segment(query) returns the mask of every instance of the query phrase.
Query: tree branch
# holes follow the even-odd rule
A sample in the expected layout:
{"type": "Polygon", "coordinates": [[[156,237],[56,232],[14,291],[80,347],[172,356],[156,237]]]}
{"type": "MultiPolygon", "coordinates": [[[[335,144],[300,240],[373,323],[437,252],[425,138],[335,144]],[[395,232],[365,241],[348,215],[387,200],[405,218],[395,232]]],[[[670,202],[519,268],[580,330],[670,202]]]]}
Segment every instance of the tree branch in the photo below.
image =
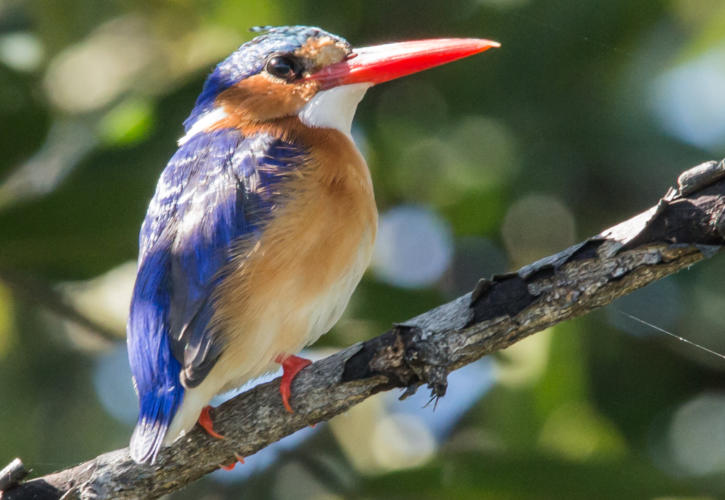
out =
{"type": "Polygon", "coordinates": [[[279,379],[256,387],[213,410],[216,429],[227,438],[220,441],[197,429],[162,451],[155,466],[134,464],[125,448],[108,453],[74,467],[17,485],[3,493],[2,499],[53,498],[152,498],[174,491],[216,469],[219,464],[233,462],[235,451],[245,457],[306,426],[332,418],[375,393],[397,387],[408,388],[404,396],[426,383],[438,397],[445,393],[447,373],[557,323],[581,315],[714,254],[725,241],[725,162],[711,162],[692,168],[679,177],[677,189],[671,189],[656,206],[577,245],[511,273],[481,280],[474,291],[414,318],[369,341],[353,345],[304,369],[293,383],[293,415],[284,411],[278,392],[279,379]]]}

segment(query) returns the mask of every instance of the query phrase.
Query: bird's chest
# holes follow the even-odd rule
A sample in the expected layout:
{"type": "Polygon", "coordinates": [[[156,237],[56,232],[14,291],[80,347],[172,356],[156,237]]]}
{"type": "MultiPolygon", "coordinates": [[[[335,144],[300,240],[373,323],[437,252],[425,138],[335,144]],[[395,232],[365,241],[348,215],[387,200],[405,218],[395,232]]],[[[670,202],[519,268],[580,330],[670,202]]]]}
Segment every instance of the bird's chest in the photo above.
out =
{"type": "MultiPolygon", "coordinates": [[[[305,331],[303,345],[313,342],[332,327],[339,319],[370,261],[377,227],[377,214],[371,192],[329,192],[319,192],[301,201],[298,207],[290,207],[297,215],[287,229],[289,238],[272,237],[281,247],[272,252],[279,255],[280,272],[287,276],[281,295],[289,301],[289,319],[305,331]]],[[[297,329],[289,325],[291,330],[297,329]]]]}
{"type": "Polygon", "coordinates": [[[308,162],[297,174],[278,186],[282,202],[276,206],[258,241],[252,247],[241,247],[219,294],[217,317],[225,325],[224,329],[229,345],[249,353],[254,338],[254,349],[265,349],[257,356],[268,361],[281,352],[295,352],[330,329],[342,314],[370,259],[377,228],[377,214],[369,172],[361,156],[348,137],[334,131],[321,133],[303,130],[305,143],[311,153],[308,162]]]}
{"type": "Polygon", "coordinates": [[[309,185],[290,197],[266,227],[260,240],[248,251],[238,267],[226,281],[220,314],[229,320],[231,335],[238,338],[261,335],[274,343],[269,352],[295,352],[329,330],[340,317],[370,261],[377,227],[377,213],[368,178],[366,186],[351,186],[332,188],[309,185]]]}

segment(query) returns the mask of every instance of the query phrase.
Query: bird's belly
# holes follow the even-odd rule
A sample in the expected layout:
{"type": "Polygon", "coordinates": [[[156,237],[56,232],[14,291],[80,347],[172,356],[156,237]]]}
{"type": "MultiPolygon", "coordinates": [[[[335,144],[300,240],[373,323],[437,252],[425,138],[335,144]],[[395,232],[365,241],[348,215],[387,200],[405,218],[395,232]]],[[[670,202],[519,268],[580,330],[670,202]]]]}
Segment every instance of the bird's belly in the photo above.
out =
{"type": "Polygon", "coordinates": [[[350,298],[361,278],[370,261],[373,244],[373,237],[368,231],[362,238],[356,253],[352,258],[347,272],[343,273],[340,278],[310,300],[308,305],[307,334],[301,347],[314,343],[320,336],[328,332],[340,318],[346,307],[350,298]]]}
{"type": "Polygon", "coordinates": [[[276,369],[275,358],[281,354],[294,354],[315,341],[338,321],[370,261],[375,231],[374,227],[365,229],[357,234],[349,234],[337,244],[323,241],[308,247],[301,245],[290,258],[283,258],[272,249],[256,263],[251,261],[250,266],[259,266],[259,272],[254,268],[246,282],[254,284],[248,292],[230,290],[224,300],[237,306],[224,307],[232,313],[225,319],[225,350],[209,377],[214,379],[217,371],[227,379],[220,390],[233,388],[250,379],[276,369]],[[270,270],[268,258],[280,264],[270,270]]]}
{"type": "Polygon", "coordinates": [[[373,242],[373,233],[369,229],[356,237],[357,243],[352,247],[344,244],[328,249],[326,254],[320,253],[319,258],[306,259],[302,255],[298,270],[289,272],[289,278],[280,282],[274,298],[267,302],[263,316],[272,320],[256,335],[268,337],[271,342],[264,357],[270,362],[279,354],[291,354],[316,341],[320,336],[329,331],[339,319],[345,309],[371,258],[373,242]]]}

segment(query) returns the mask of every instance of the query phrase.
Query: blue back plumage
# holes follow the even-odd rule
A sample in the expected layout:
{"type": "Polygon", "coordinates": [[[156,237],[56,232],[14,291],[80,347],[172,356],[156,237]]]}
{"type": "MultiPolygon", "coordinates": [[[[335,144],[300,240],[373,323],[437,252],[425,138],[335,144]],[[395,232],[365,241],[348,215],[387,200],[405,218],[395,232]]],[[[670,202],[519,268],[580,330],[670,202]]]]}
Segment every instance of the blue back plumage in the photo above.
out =
{"type": "Polygon", "coordinates": [[[153,461],[162,443],[166,432],[183,398],[184,388],[199,385],[221,354],[222,347],[209,324],[214,311],[214,288],[224,279],[225,267],[230,260],[232,247],[258,239],[277,205],[284,202],[284,195],[276,186],[299,166],[306,153],[301,148],[265,134],[244,137],[234,128],[197,134],[179,148],[162,174],[141,231],[139,266],[128,326],[129,357],[140,402],[140,417],[131,442],[131,456],[139,462],[153,461]]]}

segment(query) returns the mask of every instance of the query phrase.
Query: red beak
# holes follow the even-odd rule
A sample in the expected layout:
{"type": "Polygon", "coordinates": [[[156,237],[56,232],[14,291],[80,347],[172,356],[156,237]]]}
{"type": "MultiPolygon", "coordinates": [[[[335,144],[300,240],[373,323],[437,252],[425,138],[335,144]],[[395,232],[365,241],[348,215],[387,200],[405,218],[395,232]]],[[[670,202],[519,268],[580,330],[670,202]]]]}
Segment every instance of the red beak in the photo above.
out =
{"type": "Polygon", "coordinates": [[[356,83],[364,83],[377,84],[411,74],[500,46],[498,42],[482,39],[431,39],[387,44],[355,49],[346,60],[330,65],[311,75],[307,78],[319,81],[322,89],[356,83]]]}

